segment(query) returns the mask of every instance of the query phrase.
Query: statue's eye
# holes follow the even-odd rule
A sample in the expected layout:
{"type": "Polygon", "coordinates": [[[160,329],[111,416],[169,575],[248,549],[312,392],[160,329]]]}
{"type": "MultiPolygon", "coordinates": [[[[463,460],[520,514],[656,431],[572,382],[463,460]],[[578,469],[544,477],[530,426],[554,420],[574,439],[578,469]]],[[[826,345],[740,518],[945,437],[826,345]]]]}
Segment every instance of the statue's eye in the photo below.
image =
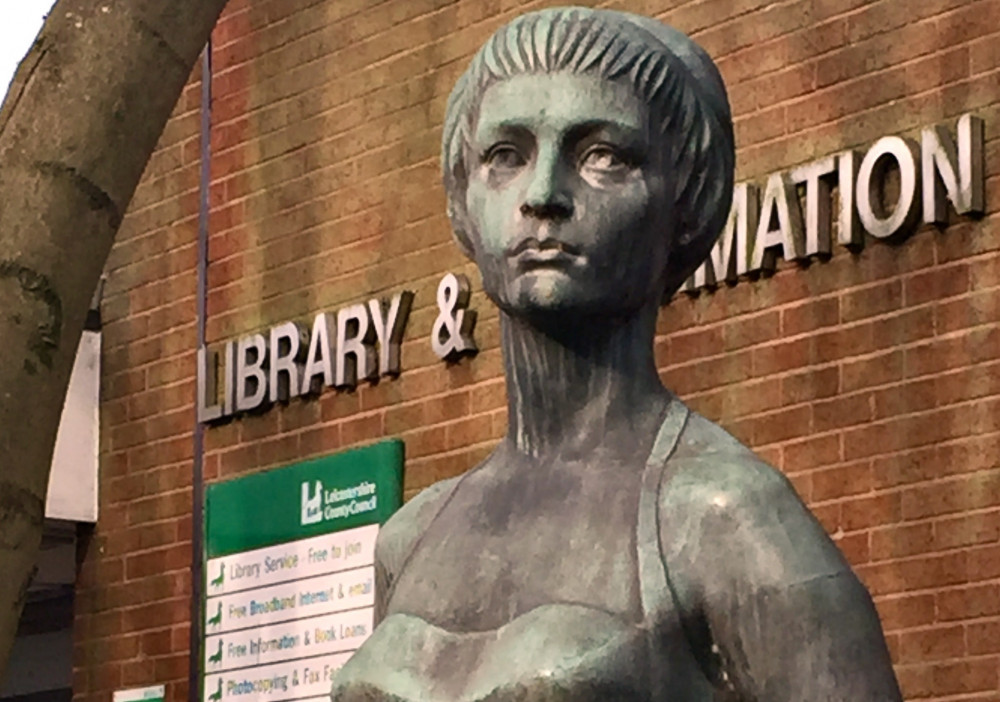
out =
{"type": "Polygon", "coordinates": [[[516,169],[525,165],[526,161],[519,151],[513,146],[509,144],[498,144],[488,151],[484,160],[487,165],[492,168],[505,170],[516,169]]]}
{"type": "Polygon", "coordinates": [[[627,164],[624,158],[613,148],[607,145],[601,144],[590,148],[583,156],[581,160],[581,168],[601,171],[616,171],[625,168],[627,164]]]}

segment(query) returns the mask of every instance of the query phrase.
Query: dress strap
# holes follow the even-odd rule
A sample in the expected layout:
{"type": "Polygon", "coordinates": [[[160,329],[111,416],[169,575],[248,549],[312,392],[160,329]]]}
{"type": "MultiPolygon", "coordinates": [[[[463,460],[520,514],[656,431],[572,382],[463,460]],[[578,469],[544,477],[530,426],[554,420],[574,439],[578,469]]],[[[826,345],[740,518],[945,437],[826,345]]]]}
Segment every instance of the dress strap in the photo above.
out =
{"type": "Polygon", "coordinates": [[[674,397],[669,405],[644,468],[638,508],[637,529],[637,556],[641,601],[646,622],[659,620],[658,614],[674,607],[668,577],[663,560],[659,534],[659,495],[665,464],[675,450],[690,413],[689,409],[679,400],[674,397]]]}
{"type": "Polygon", "coordinates": [[[643,472],[637,516],[637,559],[640,595],[646,642],[646,671],[651,699],[666,698],[672,688],[671,677],[682,664],[683,652],[672,650],[677,643],[661,629],[665,623],[675,620],[676,614],[672,591],[662,555],[659,528],[659,496],[665,465],[675,449],[688,418],[689,410],[679,399],[673,398],[668,406],[643,472]]]}

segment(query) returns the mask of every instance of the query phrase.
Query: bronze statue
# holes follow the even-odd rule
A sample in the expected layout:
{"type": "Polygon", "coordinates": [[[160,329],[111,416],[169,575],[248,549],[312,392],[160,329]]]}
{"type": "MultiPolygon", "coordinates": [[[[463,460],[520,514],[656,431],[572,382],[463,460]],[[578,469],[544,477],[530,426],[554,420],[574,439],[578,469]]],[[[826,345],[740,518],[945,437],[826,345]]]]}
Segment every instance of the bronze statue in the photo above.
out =
{"type": "Polygon", "coordinates": [[[509,405],[508,435],[481,465],[423,491],[386,524],[377,541],[377,630],[336,676],[332,700],[476,702],[525,700],[695,702],[721,699],[772,702],[900,700],[900,696],[875,609],[865,588],[786,479],[713,423],[690,411],[660,383],[652,353],[658,307],[708,254],[724,221],[732,198],[734,150],[729,103],[714,63],[688,37],[653,20],[625,13],[562,7],[523,15],[502,28],[479,51],[451,94],[444,131],[443,160],[449,212],[458,243],[479,266],[487,295],[499,306],[509,405]]]}

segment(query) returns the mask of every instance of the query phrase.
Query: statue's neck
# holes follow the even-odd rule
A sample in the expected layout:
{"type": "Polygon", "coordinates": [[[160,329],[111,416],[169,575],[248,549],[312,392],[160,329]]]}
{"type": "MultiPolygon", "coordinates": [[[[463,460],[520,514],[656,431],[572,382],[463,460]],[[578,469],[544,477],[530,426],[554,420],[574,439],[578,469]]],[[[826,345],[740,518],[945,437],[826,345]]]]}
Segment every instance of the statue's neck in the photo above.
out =
{"type": "Polygon", "coordinates": [[[501,340],[506,370],[508,405],[508,445],[529,458],[576,460],[596,451],[607,450],[613,455],[627,453],[634,433],[647,423],[650,413],[657,415],[671,396],[658,379],[653,354],[653,346],[657,309],[652,305],[630,318],[613,322],[603,319],[544,324],[544,330],[530,322],[501,312],[501,340]]]}

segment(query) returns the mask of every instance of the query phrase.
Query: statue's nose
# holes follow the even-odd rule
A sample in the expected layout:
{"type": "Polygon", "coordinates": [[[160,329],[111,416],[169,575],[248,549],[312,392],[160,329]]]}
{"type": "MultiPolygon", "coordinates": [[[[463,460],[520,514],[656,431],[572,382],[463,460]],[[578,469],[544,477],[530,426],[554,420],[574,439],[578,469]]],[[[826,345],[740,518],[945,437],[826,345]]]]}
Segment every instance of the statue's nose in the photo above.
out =
{"type": "Polygon", "coordinates": [[[543,219],[569,219],[573,213],[573,200],[569,187],[569,167],[564,163],[556,149],[543,149],[539,151],[532,177],[525,192],[523,202],[520,207],[521,216],[543,219]]]}

